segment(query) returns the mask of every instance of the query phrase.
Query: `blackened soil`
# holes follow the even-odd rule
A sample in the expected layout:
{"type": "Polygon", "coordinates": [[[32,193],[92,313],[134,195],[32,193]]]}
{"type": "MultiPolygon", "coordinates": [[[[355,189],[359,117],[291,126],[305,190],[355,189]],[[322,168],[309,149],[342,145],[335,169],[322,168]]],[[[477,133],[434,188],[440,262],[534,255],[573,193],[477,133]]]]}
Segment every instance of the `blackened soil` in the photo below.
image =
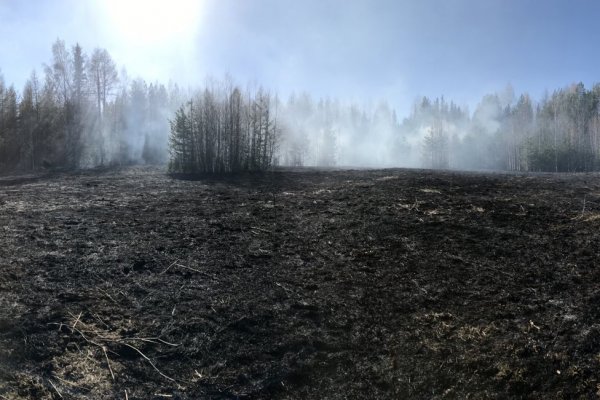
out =
{"type": "Polygon", "coordinates": [[[400,170],[356,171],[283,171],[225,179],[180,180],[151,167],[0,180],[0,398],[186,399],[209,398],[394,398],[427,399],[456,398],[517,398],[546,399],[597,398],[600,380],[600,176],[475,174],[400,170]]]}

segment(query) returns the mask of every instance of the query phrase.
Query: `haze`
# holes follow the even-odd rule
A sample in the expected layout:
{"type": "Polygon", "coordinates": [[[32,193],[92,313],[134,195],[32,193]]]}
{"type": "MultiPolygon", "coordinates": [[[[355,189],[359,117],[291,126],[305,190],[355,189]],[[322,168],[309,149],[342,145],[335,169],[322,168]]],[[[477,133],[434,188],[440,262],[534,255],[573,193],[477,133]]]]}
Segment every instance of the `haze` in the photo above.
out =
{"type": "MultiPolygon", "coordinates": [[[[84,118],[89,132],[80,134],[88,161],[77,160],[76,164],[89,165],[103,159],[109,140],[129,143],[128,162],[137,160],[148,140],[148,126],[152,126],[156,150],[166,159],[168,123],[177,107],[199,94],[208,77],[223,78],[244,90],[267,89],[282,130],[272,162],[294,159],[310,165],[407,166],[446,168],[540,170],[595,170],[600,138],[600,88],[596,87],[599,56],[593,51],[600,38],[596,20],[600,7],[595,1],[481,1],[469,0],[431,1],[287,1],[265,0],[234,1],[154,0],[27,1],[5,0],[0,3],[0,34],[5,38],[0,45],[0,69],[7,86],[13,84],[19,94],[34,69],[41,73],[53,65],[55,84],[60,76],[52,43],[61,43],[67,53],[79,43],[86,57],[98,48],[106,49],[114,61],[124,105],[137,89],[142,103],[151,97],[145,90],[160,92],[162,121],[135,123],[142,117],[126,115],[127,124],[117,133],[95,120],[119,93],[115,89],[96,111],[87,103],[84,118]],[[591,158],[582,164],[558,160],[563,152],[566,159],[591,158]],[[504,155],[490,163],[498,146],[508,149],[504,155]],[[573,101],[579,101],[576,114],[566,109],[573,101]],[[592,103],[570,98],[587,95],[592,103]],[[171,91],[175,84],[188,92],[171,91]],[[553,153],[554,162],[544,155],[553,153]]],[[[226,107],[225,91],[216,92],[215,106],[226,107]]]]}
{"type": "Polygon", "coordinates": [[[545,90],[581,81],[590,85],[596,78],[598,59],[592,50],[600,40],[600,30],[594,20],[600,11],[600,4],[594,1],[489,1],[467,0],[435,1],[319,1],[313,0],[298,2],[267,0],[233,1],[154,0],[92,1],[67,0],[33,1],[1,0],[0,5],[0,33],[4,39],[0,44],[0,67],[6,81],[21,89],[31,70],[50,60],[50,44],[58,37],[72,44],[79,42],[84,49],[107,48],[119,66],[126,66],[130,75],[166,82],[172,80],[184,84],[198,84],[208,75],[222,76],[227,72],[241,82],[256,82],[277,90],[283,95],[303,89],[316,96],[332,96],[363,101],[388,100],[404,115],[416,97],[445,95],[458,103],[473,106],[485,93],[501,89],[510,82],[517,91],[527,91],[537,98],[545,90]]]}

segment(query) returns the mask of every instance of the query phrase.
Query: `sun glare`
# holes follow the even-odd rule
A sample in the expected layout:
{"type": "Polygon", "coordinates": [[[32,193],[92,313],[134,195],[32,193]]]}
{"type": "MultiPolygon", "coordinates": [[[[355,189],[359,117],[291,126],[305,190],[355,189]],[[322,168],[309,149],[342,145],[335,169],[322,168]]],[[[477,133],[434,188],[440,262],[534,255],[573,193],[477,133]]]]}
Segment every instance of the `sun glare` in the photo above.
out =
{"type": "Polygon", "coordinates": [[[202,1],[195,0],[103,0],[101,1],[111,25],[110,29],[115,29],[122,39],[136,45],[158,44],[178,39],[195,33],[198,27],[202,1]]]}

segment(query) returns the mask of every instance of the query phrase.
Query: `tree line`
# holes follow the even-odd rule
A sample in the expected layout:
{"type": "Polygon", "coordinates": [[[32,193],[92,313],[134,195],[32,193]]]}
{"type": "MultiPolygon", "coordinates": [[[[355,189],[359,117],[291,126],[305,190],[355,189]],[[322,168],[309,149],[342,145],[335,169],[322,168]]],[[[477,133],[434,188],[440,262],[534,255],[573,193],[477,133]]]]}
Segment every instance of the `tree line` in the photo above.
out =
{"type": "Polygon", "coordinates": [[[558,89],[536,102],[526,93],[517,96],[510,87],[499,93],[485,95],[472,112],[443,97],[432,99],[424,97],[416,101],[406,118],[400,120],[392,107],[384,101],[371,107],[330,98],[314,100],[308,93],[292,94],[285,101],[263,89],[243,90],[229,80],[211,81],[197,91],[183,90],[173,84],[148,83],[141,78],[130,79],[124,69],[119,72],[107,49],[96,48],[88,55],[78,43],[68,48],[63,40],[57,40],[52,46],[52,57],[40,75],[34,70],[20,93],[12,86],[7,86],[0,74],[0,171],[72,168],[140,163],[168,164],[171,171],[225,173],[247,170],[264,170],[276,165],[299,166],[400,166],[438,168],[571,172],[600,170],[600,84],[588,89],[581,83],[558,89]]]}
{"type": "Polygon", "coordinates": [[[425,132],[422,147],[424,166],[436,168],[481,169],[524,171],[578,172],[600,170],[600,84],[587,89],[581,82],[563,88],[546,95],[536,104],[527,93],[516,97],[509,86],[503,93],[486,95],[477,106],[472,115],[451,103],[447,103],[443,98],[432,101],[425,97],[416,104],[411,115],[402,123],[402,134],[410,136],[418,132],[425,132]]]}
{"type": "Polygon", "coordinates": [[[334,99],[324,99],[314,100],[308,93],[292,94],[285,102],[261,89],[243,91],[238,87],[226,81],[212,83],[209,88],[201,89],[184,105],[178,110],[171,124],[170,155],[169,170],[176,172],[228,173],[243,170],[252,171],[269,169],[272,165],[293,166],[315,166],[392,165],[402,159],[402,141],[398,141],[400,127],[395,113],[386,103],[382,103],[371,113],[356,104],[348,105],[334,99]]]}
{"type": "Polygon", "coordinates": [[[581,82],[556,90],[536,103],[527,93],[516,95],[510,86],[498,93],[484,95],[473,112],[443,97],[432,99],[423,97],[416,101],[407,117],[399,121],[394,110],[385,101],[370,109],[354,104],[345,104],[337,100],[325,100],[313,101],[308,94],[292,95],[287,103],[280,108],[283,134],[279,156],[285,165],[299,165],[305,163],[309,165],[382,166],[404,166],[446,169],[574,172],[600,170],[600,84],[587,90],[581,82]]]}
{"type": "Polygon", "coordinates": [[[88,56],[78,43],[69,49],[61,39],[52,44],[52,60],[45,66],[41,78],[34,69],[19,95],[12,85],[8,88],[0,74],[0,171],[21,170],[36,170],[44,168],[78,168],[102,165],[129,164],[141,162],[164,163],[167,157],[168,123],[174,104],[178,104],[182,96],[178,86],[167,88],[160,83],[148,84],[142,79],[130,80],[124,70],[118,73],[116,65],[106,49],[97,48],[88,56]]]}

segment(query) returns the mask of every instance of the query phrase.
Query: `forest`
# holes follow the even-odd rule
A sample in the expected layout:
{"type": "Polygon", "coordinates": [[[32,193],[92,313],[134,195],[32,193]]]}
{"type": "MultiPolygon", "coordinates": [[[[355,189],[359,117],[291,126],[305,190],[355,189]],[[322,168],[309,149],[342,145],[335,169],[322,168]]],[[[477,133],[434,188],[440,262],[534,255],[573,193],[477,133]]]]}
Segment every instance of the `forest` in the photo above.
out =
{"type": "Polygon", "coordinates": [[[44,69],[43,78],[34,71],[19,95],[12,86],[7,87],[0,78],[0,170],[36,170],[44,168],[62,168],[73,169],[93,166],[140,163],[166,163],[166,136],[171,102],[179,103],[177,86],[166,89],[164,85],[156,83],[149,85],[141,79],[129,79],[125,71],[118,73],[116,65],[107,50],[98,48],[88,56],[78,44],[68,49],[64,41],[58,40],[52,45],[52,60],[44,69]]]}
{"type": "Polygon", "coordinates": [[[517,95],[509,86],[501,92],[485,95],[472,112],[443,97],[432,99],[424,96],[415,102],[409,115],[401,120],[389,103],[382,101],[372,107],[332,98],[314,100],[307,92],[293,93],[285,100],[261,87],[243,89],[229,78],[221,80],[208,79],[203,87],[183,89],[173,83],[146,82],[143,78],[130,78],[124,68],[120,71],[107,50],[98,47],[88,54],[78,44],[68,47],[60,38],[52,46],[52,57],[40,76],[35,70],[20,92],[0,78],[0,171],[32,171],[44,169],[73,169],[100,166],[142,164],[168,164],[171,171],[224,173],[245,170],[263,170],[275,166],[423,167],[437,169],[574,172],[600,170],[600,85],[588,89],[581,82],[555,90],[537,101],[526,93],[517,95]]]}

